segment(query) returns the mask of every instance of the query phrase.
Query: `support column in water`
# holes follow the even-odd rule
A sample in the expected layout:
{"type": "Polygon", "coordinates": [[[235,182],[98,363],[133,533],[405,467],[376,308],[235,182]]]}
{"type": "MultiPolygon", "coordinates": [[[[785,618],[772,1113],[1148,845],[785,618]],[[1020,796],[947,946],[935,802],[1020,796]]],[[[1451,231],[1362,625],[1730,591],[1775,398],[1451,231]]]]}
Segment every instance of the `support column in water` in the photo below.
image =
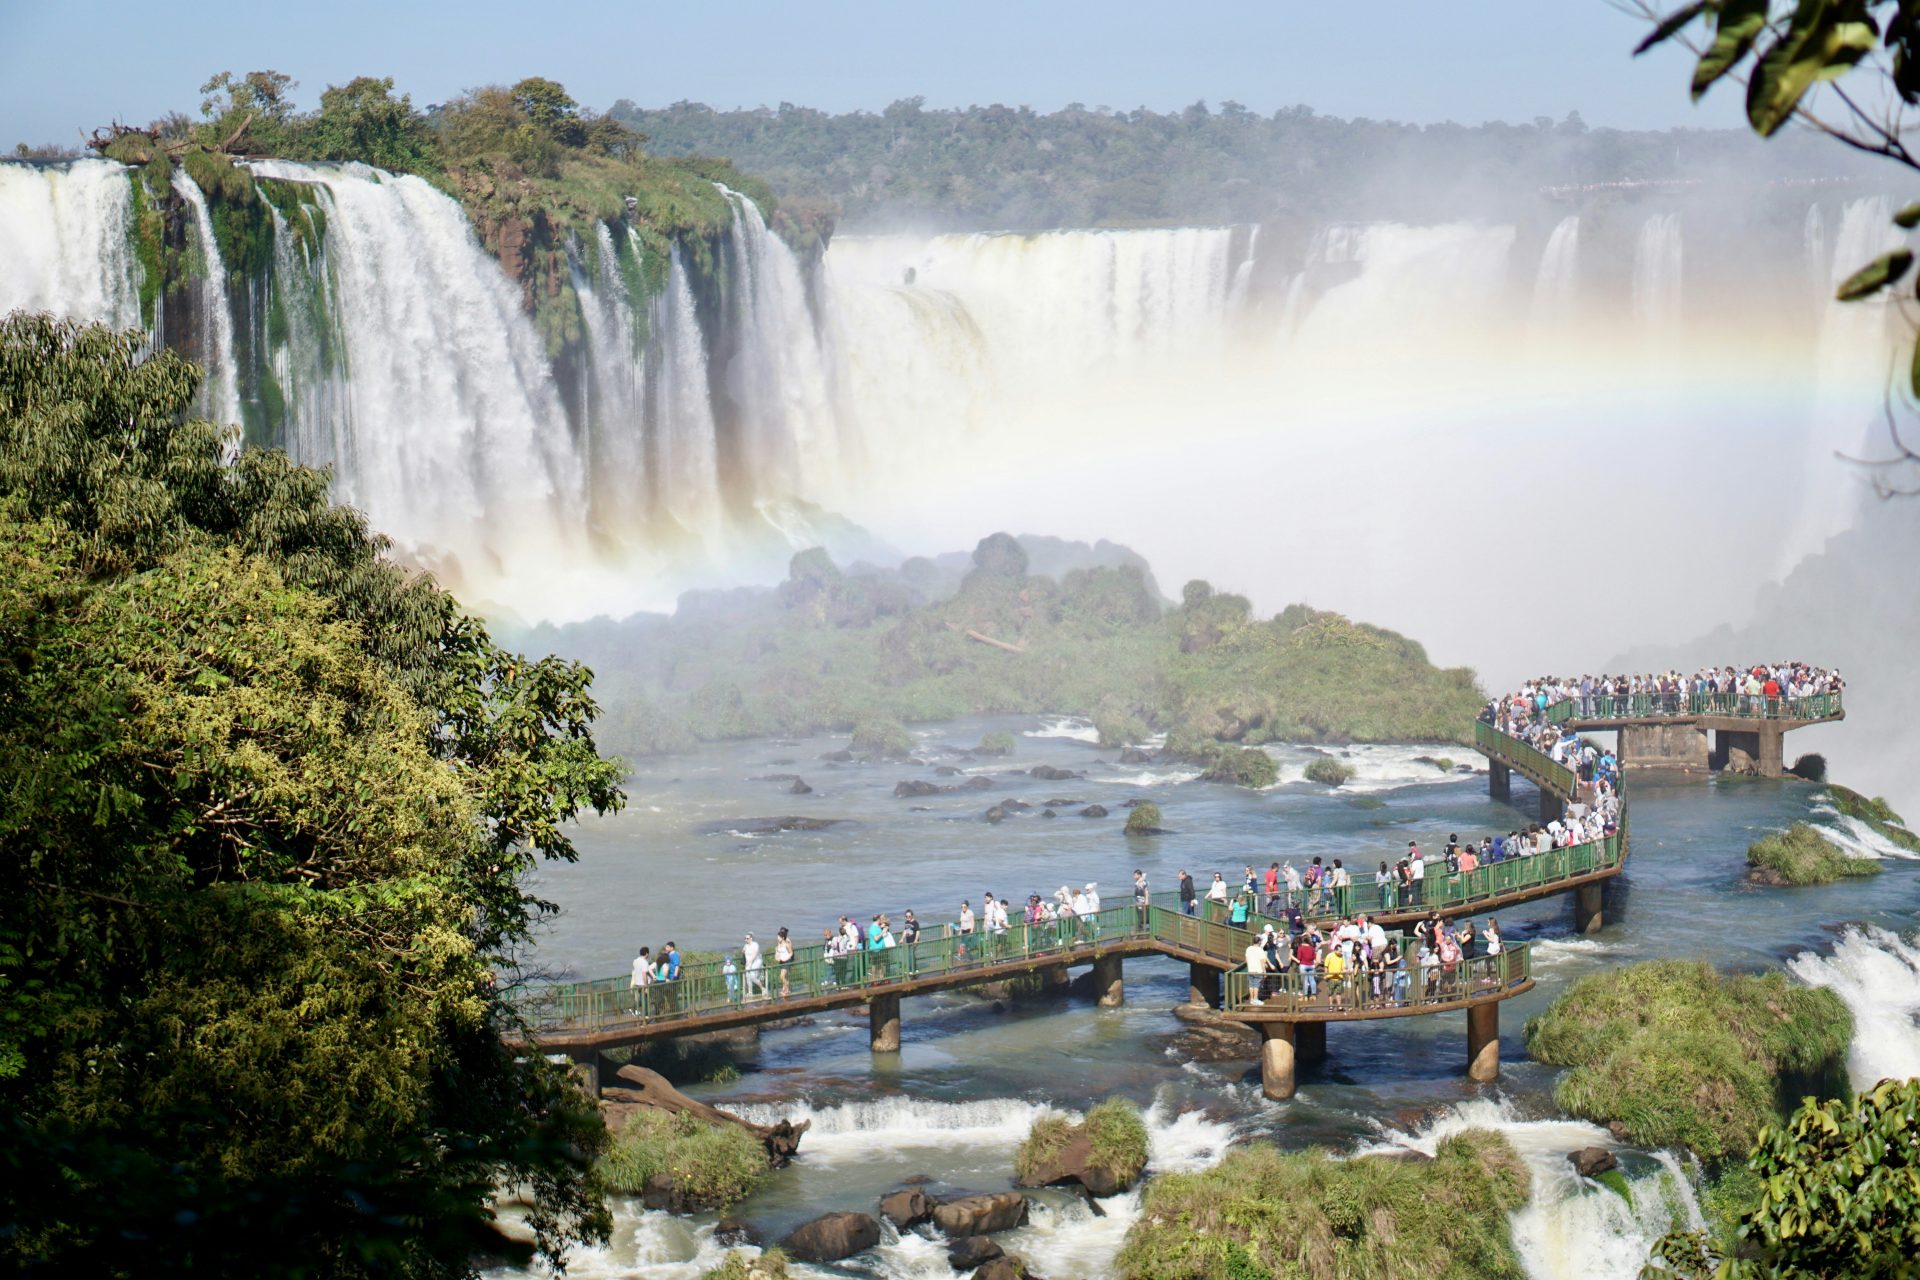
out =
{"type": "Polygon", "coordinates": [[[1325,1059],[1327,1023],[1323,1022],[1304,1022],[1296,1025],[1295,1040],[1298,1063],[1303,1066],[1311,1066],[1321,1063],[1325,1059]]]}
{"type": "Polygon", "coordinates": [[[1119,955],[1100,956],[1094,961],[1092,973],[1093,985],[1099,1007],[1106,1008],[1120,1007],[1124,1002],[1122,959],[1119,955]]]}
{"type": "Polygon", "coordinates": [[[1189,1003],[1206,1005],[1218,1009],[1221,1005],[1221,983],[1219,971],[1198,962],[1190,962],[1190,984],[1189,1003]]]}
{"type": "Polygon", "coordinates": [[[1510,771],[1507,766],[1496,761],[1489,761],[1488,790],[1490,798],[1505,800],[1510,798],[1511,792],[1510,771]]]}
{"type": "Polygon", "coordinates": [[[571,1069],[590,1097],[599,1099],[601,1089],[601,1059],[598,1049],[588,1049],[580,1053],[569,1055],[571,1069]]]}
{"type": "Polygon", "coordinates": [[[1498,1001],[1481,1003],[1468,1008],[1468,1075],[1471,1080],[1481,1083],[1495,1082],[1499,1076],[1499,1056],[1498,1001]]]}
{"type": "Polygon", "coordinates": [[[1262,1044],[1261,1053],[1262,1089],[1264,1097],[1273,1100],[1287,1100],[1295,1093],[1295,1047],[1296,1025],[1291,1022],[1261,1022],[1262,1044]]]}
{"type": "Polygon", "coordinates": [[[896,994],[874,996],[870,1002],[870,1047],[873,1053],[894,1053],[899,1051],[901,1042],[900,996],[896,994]]]}
{"type": "Polygon", "coordinates": [[[1045,966],[1040,971],[1042,993],[1051,996],[1064,995],[1070,986],[1071,978],[1068,966],[1064,964],[1045,966]]]}
{"type": "Polygon", "coordinates": [[[1585,934],[1598,932],[1603,926],[1604,885],[1600,881],[1582,886],[1576,890],[1575,903],[1576,933],[1585,934]]]}

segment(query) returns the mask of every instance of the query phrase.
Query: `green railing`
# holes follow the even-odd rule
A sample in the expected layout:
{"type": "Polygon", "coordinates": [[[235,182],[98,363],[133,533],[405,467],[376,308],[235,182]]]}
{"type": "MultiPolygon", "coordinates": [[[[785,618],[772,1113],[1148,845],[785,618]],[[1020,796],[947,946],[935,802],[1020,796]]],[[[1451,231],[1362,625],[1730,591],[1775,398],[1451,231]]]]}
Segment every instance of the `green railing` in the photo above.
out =
{"type": "Polygon", "coordinates": [[[1499,955],[1478,957],[1448,965],[1422,967],[1416,955],[1406,957],[1403,966],[1378,973],[1354,972],[1331,979],[1320,965],[1306,972],[1290,960],[1283,971],[1267,974],[1259,980],[1257,1004],[1245,966],[1226,974],[1222,1003],[1226,1010],[1284,1014],[1339,1014],[1406,1008],[1498,997],[1526,983],[1531,977],[1530,943],[1505,945],[1499,955]]]}
{"type": "Polygon", "coordinates": [[[960,934],[949,925],[913,944],[832,957],[820,942],[797,948],[791,963],[776,965],[767,946],[761,971],[726,973],[723,959],[682,964],[679,979],[635,987],[628,975],[525,989],[514,997],[531,1024],[544,1028],[588,1030],[685,1020],[748,1007],[758,1008],[893,983],[1028,962],[1055,961],[1076,953],[1090,954],[1102,944],[1150,938],[1151,928],[1131,902],[1089,916],[1035,925],[1016,924],[1004,933],[960,934]]]}
{"type": "Polygon", "coordinates": [[[1583,720],[1710,716],[1764,720],[1814,721],[1831,718],[1843,712],[1842,693],[1820,694],[1799,698],[1777,697],[1739,693],[1700,694],[1688,693],[1646,693],[1623,696],[1601,695],[1572,699],[1548,709],[1548,718],[1557,723],[1573,717],[1583,720]],[[1555,713],[1563,707],[1568,709],[1556,717],[1555,713]]]}
{"type": "MultiPolygon", "coordinates": [[[[1520,772],[1568,800],[1575,795],[1575,776],[1571,768],[1553,761],[1550,757],[1523,741],[1501,731],[1484,721],[1475,721],[1475,745],[1484,755],[1520,772]]],[[[1549,717],[1557,709],[1572,704],[1560,703],[1549,709],[1549,717]]]]}
{"type": "MultiPolygon", "coordinates": [[[[1426,871],[1415,892],[1403,892],[1397,884],[1356,883],[1344,889],[1301,889],[1290,894],[1283,886],[1278,897],[1299,908],[1305,921],[1316,923],[1351,918],[1355,915],[1437,910],[1444,912],[1616,868],[1623,858],[1624,836],[1618,832],[1601,840],[1485,863],[1468,872],[1447,872],[1443,859],[1425,858],[1426,871]]],[[[1227,927],[1231,907],[1205,898],[1195,905],[1199,918],[1227,927]]],[[[1266,903],[1264,891],[1250,904],[1249,921],[1255,931],[1269,924],[1284,927],[1285,921],[1260,910],[1266,903]]],[[[1180,915],[1176,894],[1155,894],[1155,907],[1171,915],[1180,915]]]]}

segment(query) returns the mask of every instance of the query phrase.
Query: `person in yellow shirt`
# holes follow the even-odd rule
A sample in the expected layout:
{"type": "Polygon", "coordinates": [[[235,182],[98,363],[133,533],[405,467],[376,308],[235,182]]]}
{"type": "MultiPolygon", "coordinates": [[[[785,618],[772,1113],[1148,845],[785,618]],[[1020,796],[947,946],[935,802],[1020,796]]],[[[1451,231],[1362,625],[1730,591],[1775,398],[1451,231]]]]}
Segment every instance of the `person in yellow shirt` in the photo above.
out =
{"type": "Polygon", "coordinates": [[[1337,1008],[1344,1007],[1344,995],[1347,966],[1345,958],[1338,947],[1329,949],[1323,961],[1323,973],[1330,1003],[1337,1008]]]}

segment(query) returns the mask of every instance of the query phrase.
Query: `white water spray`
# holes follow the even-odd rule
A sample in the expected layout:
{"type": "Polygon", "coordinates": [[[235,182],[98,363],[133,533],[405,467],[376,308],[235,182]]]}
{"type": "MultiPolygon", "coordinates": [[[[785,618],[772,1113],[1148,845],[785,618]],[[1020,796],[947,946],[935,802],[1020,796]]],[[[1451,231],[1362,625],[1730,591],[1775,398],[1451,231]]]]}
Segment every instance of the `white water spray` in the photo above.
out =
{"type": "Polygon", "coordinates": [[[1806,951],[1789,962],[1789,971],[1810,985],[1830,989],[1846,1003],[1856,1020],[1848,1061],[1850,1081],[1856,1091],[1867,1089],[1883,1078],[1903,1079],[1920,1075],[1920,945],[1878,927],[1847,928],[1828,956],[1806,951]]]}
{"type": "Polygon", "coordinates": [[[0,164],[0,316],[15,310],[41,311],[86,322],[103,322],[120,329],[138,327],[141,319],[135,284],[135,268],[129,248],[133,196],[123,168],[109,161],[91,159],[56,165],[0,164]]]}
{"type": "Polygon", "coordinates": [[[237,424],[241,418],[235,357],[232,313],[228,302],[226,274],[207,202],[196,182],[184,171],[176,169],[172,175],[172,187],[192,212],[197,253],[196,280],[199,297],[197,312],[201,322],[204,348],[199,354],[206,367],[206,385],[202,395],[208,414],[221,424],[237,424]]]}

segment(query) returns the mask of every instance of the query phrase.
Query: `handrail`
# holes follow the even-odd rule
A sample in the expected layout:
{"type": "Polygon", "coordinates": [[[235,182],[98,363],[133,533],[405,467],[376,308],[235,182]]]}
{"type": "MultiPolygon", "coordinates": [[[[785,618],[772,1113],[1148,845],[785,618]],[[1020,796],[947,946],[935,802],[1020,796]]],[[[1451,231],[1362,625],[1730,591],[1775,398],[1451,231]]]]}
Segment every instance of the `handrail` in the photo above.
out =
{"type": "MultiPolygon", "coordinates": [[[[1497,761],[1519,771],[1539,784],[1557,793],[1564,799],[1571,799],[1575,794],[1575,776],[1572,770],[1517,737],[1504,733],[1484,721],[1475,721],[1476,748],[1497,761]]],[[[1554,709],[1572,704],[1560,703],[1554,709]]]]}
{"type": "Polygon", "coordinates": [[[1500,954],[1427,967],[1408,956],[1402,966],[1377,975],[1363,971],[1331,979],[1320,965],[1308,970],[1290,962],[1283,972],[1265,974],[1258,989],[1259,1001],[1254,999],[1245,965],[1227,974],[1223,995],[1224,1010],[1268,1014],[1343,1014],[1500,998],[1531,980],[1531,943],[1505,944],[1500,954]]]}
{"type": "Polygon", "coordinates": [[[1090,916],[1032,925],[1020,922],[1003,933],[942,931],[941,935],[880,950],[861,950],[835,958],[820,942],[797,948],[790,964],[774,964],[769,950],[759,971],[726,973],[722,959],[683,963],[678,978],[635,987],[627,975],[531,988],[515,1000],[529,1020],[539,1026],[590,1029],[618,1025],[651,1025],[742,1008],[839,994],[880,985],[968,971],[1004,967],[1013,962],[1046,961],[1109,943],[1150,938],[1151,931],[1130,901],[1090,916]]]}
{"type": "Polygon", "coordinates": [[[1845,712],[1842,693],[1816,694],[1798,698],[1730,693],[1675,693],[1577,696],[1548,709],[1547,718],[1557,723],[1570,718],[1579,720],[1709,716],[1740,719],[1810,721],[1829,719],[1845,712]],[[1568,710],[1558,716],[1554,715],[1562,705],[1568,710]]]}

